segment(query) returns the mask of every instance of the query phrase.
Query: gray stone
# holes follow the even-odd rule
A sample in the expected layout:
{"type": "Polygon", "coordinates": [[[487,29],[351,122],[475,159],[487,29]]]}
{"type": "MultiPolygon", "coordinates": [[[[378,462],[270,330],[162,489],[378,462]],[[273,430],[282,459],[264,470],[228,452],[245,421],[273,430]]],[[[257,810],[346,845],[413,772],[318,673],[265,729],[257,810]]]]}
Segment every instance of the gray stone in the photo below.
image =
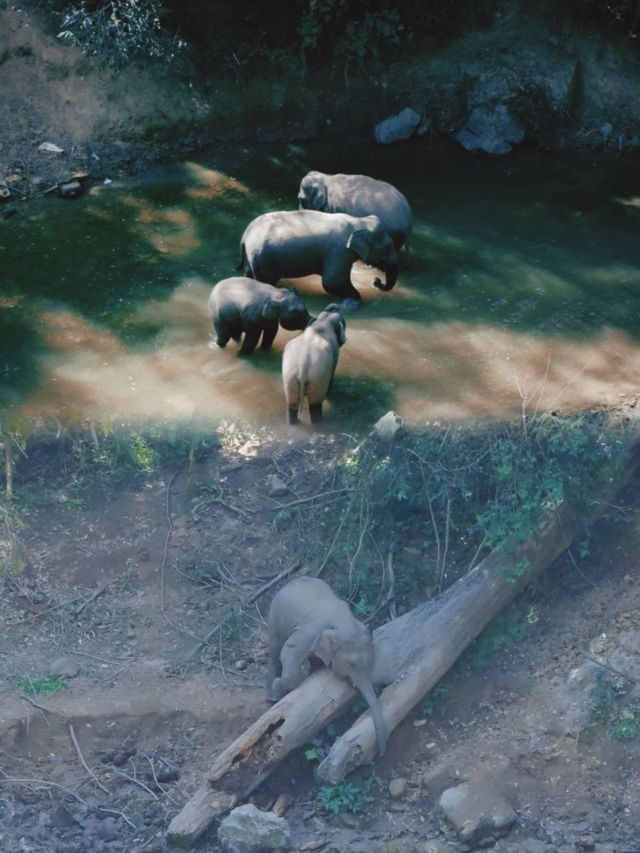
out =
{"type": "Polygon", "coordinates": [[[392,798],[399,798],[403,796],[406,790],[406,780],[402,778],[394,778],[389,784],[389,793],[392,798]]]}
{"type": "Polygon", "coordinates": [[[246,804],[233,809],[230,813],[221,823],[218,830],[218,838],[223,849],[227,853],[258,853],[258,851],[273,851],[291,849],[290,829],[287,820],[270,812],[261,811],[252,804],[246,804]]]}
{"type": "Polygon", "coordinates": [[[398,437],[404,432],[405,427],[403,419],[393,411],[389,411],[377,421],[373,428],[373,432],[377,438],[383,441],[391,441],[398,437]]]}
{"type": "Polygon", "coordinates": [[[593,723],[597,713],[606,709],[610,700],[610,696],[612,691],[610,670],[590,660],[571,671],[567,680],[555,693],[555,704],[562,717],[563,723],[561,730],[563,734],[577,735],[593,723]]]}
{"type": "Polygon", "coordinates": [[[421,123],[421,115],[413,109],[407,107],[396,114],[391,116],[379,123],[374,127],[374,137],[377,142],[383,144],[388,144],[410,138],[417,130],[421,123]]]}
{"type": "Polygon", "coordinates": [[[289,490],[288,486],[283,480],[276,476],[271,477],[269,495],[271,497],[281,497],[287,494],[289,490]]]}
{"type": "Polygon", "coordinates": [[[469,844],[477,844],[506,835],[516,819],[515,811],[487,777],[462,784],[444,791],[439,800],[439,806],[445,818],[462,842],[469,844]]]}
{"type": "Polygon", "coordinates": [[[465,149],[472,151],[481,150],[491,154],[504,154],[510,152],[514,144],[521,142],[525,135],[524,130],[518,121],[513,118],[505,104],[500,103],[493,107],[479,106],[472,111],[464,127],[454,135],[456,139],[465,149]]]}

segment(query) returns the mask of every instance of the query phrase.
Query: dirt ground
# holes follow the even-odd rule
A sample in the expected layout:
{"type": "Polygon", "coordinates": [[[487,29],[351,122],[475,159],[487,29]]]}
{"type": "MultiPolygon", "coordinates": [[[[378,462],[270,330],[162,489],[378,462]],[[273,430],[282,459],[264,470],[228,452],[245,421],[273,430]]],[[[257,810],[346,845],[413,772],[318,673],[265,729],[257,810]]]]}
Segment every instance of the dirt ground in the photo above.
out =
{"type": "MultiPolygon", "coordinates": [[[[20,548],[26,564],[21,572],[5,577],[0,605],[0,656],[4,677],[0,682],[0,849],[40,851],[162,851],[169,822],[196,789],[215,756],[267,708],[262,691],[266,660],[264,614],[272,593],[267,584],[280,573],[304,564],[306,547],[295,525],[279,530],[273,519],[284,506],[329,491],[334,463],[349,445],[349,437],[319,434],[304,439],[247,437],[210,451],[197,464],[166,470],[140,488],[131,487],[76,505],[64,498],[40,508],[35,500],[21,511],[20,548]],[[60,692],[33,694],[24,680],[60,674],[66,687],[60,692]],[[228,615],[265,587],[237,624],[228,615]],[[286,494],[273,497],[274,477],[286,484],[286,494]],[[199,640],[212,633],[209,646],[199,649],[199,640]]],[[[637,581],[639,495],[629,494],[622,524],[602,523],[588,562],[578,571],[567,556],[522,596],[517,606],[534,615],[525,641],[509,644],[479,668],[470,668],[444,693],[417,707],[392,735],[387,755],[351,780],[367,793],[368,801],[359,813],[330,816],[320,800],[309,760],[296,755],[254,795],[257,806],[269,807],[280,793],[293,798],[288,813],[295,849],[424,851],[426,841],[450,837],[435,805],[443,790],[464,780],[482,781],[504,795],[516,811],[517,822],[502,847],[535,840],[556,849],[592,849],[594,844],[611,844],[618,850],[636,850],[640,832],[639,740],[614,741],[605,727],[572,727],[554,698],[575,668],[586,662],[592,641],[618,643],[637,627],[640,591],[637,581]],[[389,784],[400,779],[400,794],[391,795],[389,784]]],[[[35,495],[57,463],[45,446],[41,459],[31,459],[35,495]]],[[[214,826],[198,844],[198,850],[219,850],[214,826]]]]}
{"type": "MultiPolygon", "coordinates": [[[[296,441],[264,437],[212,450],[196,465],[165,470],[152,481],[75,503],[65,493],[41,506],[36,499],[56,458],[55,446],[41,456],[31,502],[21,510],[18,546],[24,560],[22,571],[3,577],[0,617],[0,851],[71,852],[164,851],[167,825],[198,786],[213,758],[266,708],[263,692],[265,662],[264,615],[272,591],[266,591],[236,620],[233,613],[279,573],[304,564],[309,542],[279,529],[275,518],[286,504],[330,489],[332,467],[350,438],[322,434],[296,441]],[[62,692],[33,694],[27,681],[58,674],[65,683],[62,692]],[[272,497],[273,477],[286,481],[286,496],[272,497]],[[211,643],[200,650],[200,640],[211,633],[211,643]]],[[[591,642],[604,635],[615,644],[636,628],[640,599],[637,495],[630,495],[624,525],[603,525],[586,569],[576,570],[569,557],[526,593],[520,605],[536,615],[525,642],[506,647],[427,706],[419,706],[392,735],[388,754],[355,781],[370,797],[360,813],[329,816],[320,801],[309,761],[297,755],[255,795],[256,804],[267,808],[281,792],[292,796],[289,818],[297,850],[424,850],[427,840],[449,837],[435,806],[442,790],[461,781],[485,779],[509,799],[518,817],[507,843],[514,845],[532,839],[557,849],[591,850],[595,844],[612,844],[619,850],[640,849],[640,747],[637,740],[615,742],[602,726],[591,736],[564,723],[552,697],[588,655],[591,642]],[[392,797],[388,784],[400,778],[407,783],[392,797]],[[575,584],[555,583],[559,576],[575,578],[575,584]]],[[[44,35],[14,4],[1,7],[3,131],[0,147],[0,183],[7,183],[18,200],[83,170],[105,176],[141,168],[190,144],[189,137],[152,143],[131,141],[131,128],[192,119],[203,107],[186,86],[172,89],[136,70],[124,75],[82,75],[83,59],[44,35]],[[58,145],[63,153],[38,150],[43,141],[58,145]]],[[[219,850],[214,828],[198,844],[200,850],[219,850]]]]}

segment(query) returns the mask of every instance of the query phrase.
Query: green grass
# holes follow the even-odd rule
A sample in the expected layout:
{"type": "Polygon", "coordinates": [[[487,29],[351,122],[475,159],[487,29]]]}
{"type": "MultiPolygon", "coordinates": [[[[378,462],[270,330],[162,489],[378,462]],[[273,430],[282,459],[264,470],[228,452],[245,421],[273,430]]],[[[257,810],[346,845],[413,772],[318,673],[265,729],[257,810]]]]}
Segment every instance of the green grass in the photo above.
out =
{"type": "Polygon", "coordinates": [[[10,679],[12,684],[19,690],[30,695],[51,694],[57,693],[67,688],[63,679],[58,676],[47,676],[34,678],[28,677],[15,677],[10,679]]]}

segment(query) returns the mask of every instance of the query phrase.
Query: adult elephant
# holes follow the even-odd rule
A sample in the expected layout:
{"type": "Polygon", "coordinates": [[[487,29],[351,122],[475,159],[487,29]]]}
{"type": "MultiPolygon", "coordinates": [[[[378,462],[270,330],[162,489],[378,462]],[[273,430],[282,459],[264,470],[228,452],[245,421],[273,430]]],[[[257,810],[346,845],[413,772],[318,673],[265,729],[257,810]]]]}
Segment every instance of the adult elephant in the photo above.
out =
{"type": "Polygon", "coordinates": [[[327,174],[317,171],[311,171],[301,181],[298,196],[299,208],[310,209],[331,213],[340,212],[359,217],[374,214],[378,216],[389,232],[397,249],[405,244],[408,257],[411,234],[414,220],[411,208],[405,196],[391,184],[365,175],[355,174],[327,174]]]}
{"type": "Polygon", "coordinates": [[[360,295],[351,282],[350,274],[353,263],[359,259],[385,273],[385,282],[375,278],[374,285],[384,291],[392,289],[396,283],[398,272],[398,256],[392,238],[378,216],[355,217],[345,214],[327,214],[312,210],[270,212],[257,217],[247,227],[241,240],[242,262],[245,274],[274,285],[279,279],[317,274],[321,275],[323,288],[335,298],[360,300],[360,295]]]}

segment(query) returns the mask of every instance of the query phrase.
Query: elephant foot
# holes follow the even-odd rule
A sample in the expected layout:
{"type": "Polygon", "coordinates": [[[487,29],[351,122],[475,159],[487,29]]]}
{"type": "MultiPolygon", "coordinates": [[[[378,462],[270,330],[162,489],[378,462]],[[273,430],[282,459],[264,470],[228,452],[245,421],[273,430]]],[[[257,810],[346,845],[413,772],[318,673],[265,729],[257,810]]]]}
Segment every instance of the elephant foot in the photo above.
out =
{"type": "Polygon", "coordinates": [[[299,419],[297,410],[289,410],[288,415],[288,423],[291,425],[295,425],[299,423],[299,419]]]}

